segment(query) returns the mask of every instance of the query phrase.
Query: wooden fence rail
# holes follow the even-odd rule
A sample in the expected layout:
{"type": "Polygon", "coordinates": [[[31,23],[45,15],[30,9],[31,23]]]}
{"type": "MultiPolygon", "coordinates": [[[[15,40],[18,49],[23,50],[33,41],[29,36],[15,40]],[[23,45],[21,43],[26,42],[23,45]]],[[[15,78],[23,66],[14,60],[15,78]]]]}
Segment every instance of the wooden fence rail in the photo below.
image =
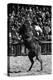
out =
{"type": "MultiPolygon", "coordinates": [[[[22,55],[27,55],[28,54],[28,50],[24,45],[23,43],[21,44],[16,43],[15,45],[15,43],[13,44],[11,45],[10,43],[9,51],[9,55],[19,56],[22,55]]],[[[51,41],[42,41],[41,44],[42,42],[41,47],[41,53],[44,54],[49,55],[47,54],[51,55],[51,41]]]]}

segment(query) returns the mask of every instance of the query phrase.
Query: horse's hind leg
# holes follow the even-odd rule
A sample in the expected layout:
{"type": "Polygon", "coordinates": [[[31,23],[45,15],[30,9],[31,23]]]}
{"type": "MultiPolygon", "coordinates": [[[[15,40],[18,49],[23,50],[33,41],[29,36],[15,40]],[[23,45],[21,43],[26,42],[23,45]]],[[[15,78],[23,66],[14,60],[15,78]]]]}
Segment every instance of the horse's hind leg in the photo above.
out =
{"type": "Polygon", "coordinates": [[[31,65],[28,71],[30,71],[33,65],[34,61],[31,63],[31,65]]]}
{"type": "Polygon", "coordinates": [[[28,71],[30,71],[34,63],[32,56],[30,56],[28,55],[29,58],[31,62],[31,65],[28,71]]]}
{"type": "Polygon", "coordinates": [[[40,70],[44,69],[42,67],[42,61],[41,57],[36,56],[36,59],[40,62],[41,66],[41,69],[40,70]]]}

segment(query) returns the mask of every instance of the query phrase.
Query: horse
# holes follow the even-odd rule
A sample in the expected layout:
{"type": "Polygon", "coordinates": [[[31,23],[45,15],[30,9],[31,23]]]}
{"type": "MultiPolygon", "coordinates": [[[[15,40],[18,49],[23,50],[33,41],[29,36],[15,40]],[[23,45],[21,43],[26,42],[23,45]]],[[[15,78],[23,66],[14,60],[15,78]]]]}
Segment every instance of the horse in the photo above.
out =
{"type": "Polygon", "coordinates": [[[41,66],[41,69],[39,70],[42,70],[42,65],[41,52],[41,46],[39,44],[39,40],[37,38],[33,37],[33,34],[32,36],[31,31],[29,31],[27,26],[24,24],[19,28],[19,35],[23,36],[22,37],[21,39],[22,39],[25,46],[29,51],[28,53],[28,57],[31,63],[31,65],[29,69],[26,71],[30,71],[34,63],[33,57],[34,58],[36,55],[36,59],[40,62],[41,66]]]}

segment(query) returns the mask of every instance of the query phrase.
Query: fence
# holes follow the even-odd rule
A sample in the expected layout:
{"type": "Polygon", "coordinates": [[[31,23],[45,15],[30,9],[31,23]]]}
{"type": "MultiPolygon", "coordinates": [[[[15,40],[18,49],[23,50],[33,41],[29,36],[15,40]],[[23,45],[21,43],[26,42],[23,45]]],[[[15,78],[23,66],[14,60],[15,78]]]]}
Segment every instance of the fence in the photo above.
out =
{"type": "Polygon", "coordinates": [[[43,54],[44,54],[48,55],[46,54],[50,55],[51,55],[52,50],[51,52],[52,46],[51,45],[51,41],[42,41],[41,48],[42,55],[43,54]]]}
{"type": "MultiPolygon", "coordinates": [[[[22,44],[16,44],[10,45],[9,50],[9,55],[19,56],[22,55],[27,55],[28,53],[28,49],[24,46],[23,42],[22,44]]],[[[41,48],[41,53],[45,55],[51,55],[51,41],[42,41],[41,48]]]]}

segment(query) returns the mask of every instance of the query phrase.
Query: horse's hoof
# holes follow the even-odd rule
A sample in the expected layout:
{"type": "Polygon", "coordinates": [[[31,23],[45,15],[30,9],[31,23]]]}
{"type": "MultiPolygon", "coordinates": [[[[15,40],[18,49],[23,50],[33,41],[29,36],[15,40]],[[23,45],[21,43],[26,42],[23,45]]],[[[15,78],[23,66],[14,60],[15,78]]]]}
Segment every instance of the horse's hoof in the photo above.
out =
{"type": "Polygon", "coordinates": [[[30,70],[27,70],[28,73],[30,70]]]}
{"type": "Polygon", "coordinates": [[[16,72],[18,73],[22,72],[20,71],[16,72]]]}
{"type": "Polygon", "coordinates": [[[37,72],[40,72],[40,70],[37,70],[37,72]]]}
{"type": "Polygon", "coordinates": [[[28,73],[30,70],[27,70],[28,73]]]}
{"type": "Polygon", "coordinates": [[[42,69],[41,67],[40,71],[44,70],[42,69]]]}
{"type": "Polygon", "coordinates": [[[43,70],[42,67],[39,71],[38,69],[37,72],[39,72],[43,70]]]}
{"type": "Polygon", "coordinates": [[[43,69],[43,67],[41,67],[40,71],[44,70],[43,69]]]}
{"type": "Polygon", "coordinates": [[[29,72],[29,71],[30,70],[26,71],[29,72]]]}
{"type": "Polygon", "coordinates": [[[43,69],[40,69],[41,72],[43,69]]]}

